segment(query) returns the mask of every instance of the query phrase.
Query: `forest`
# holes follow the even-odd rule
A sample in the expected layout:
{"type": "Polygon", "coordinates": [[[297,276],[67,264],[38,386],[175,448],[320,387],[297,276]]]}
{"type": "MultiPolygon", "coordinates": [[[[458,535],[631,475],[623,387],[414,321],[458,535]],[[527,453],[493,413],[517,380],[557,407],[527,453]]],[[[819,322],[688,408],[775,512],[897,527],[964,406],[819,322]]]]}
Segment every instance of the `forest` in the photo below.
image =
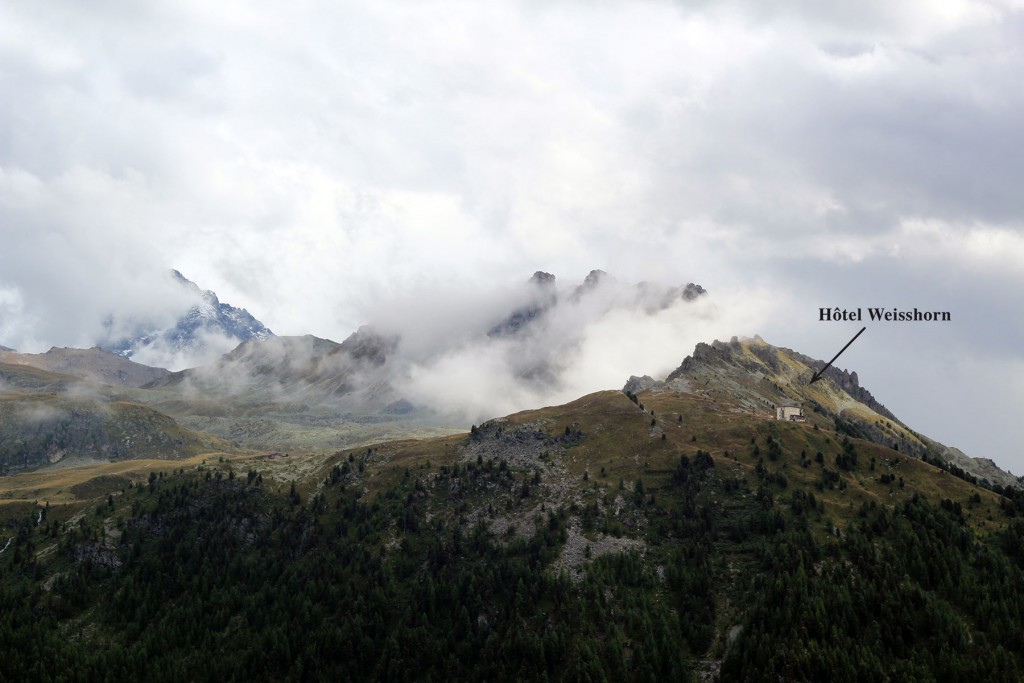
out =
{"type": "MultiPolygon", "coordinates": [[[[541,474],[494,458],[406,469],[396,482],[370,495],[357,482],[362,462],[340,456],[312,495],[273,486],[254,467],[245,472],[216,466],[160,472],[111,494],[70,521],[57,521],[47,508],[8,518],[11,542],[0,558],[0,681],[246,680],[452,681],[457,680],[639,681],[692,680],[708,670],[726,680],[944,681],[1019,680],[1024,666],[1024,528],[1011,497],[1004,505],[1005,529],[981,535],[964,522],[964,502],[913,495],[897,506],[863,505],[841,529],[812,491],[795,485],[771,469],[782,450],[769,436],[751,482],[720,473],[711,452],[683,453],[672,470],[622,485],[627,506],[648,521],[641,530],[631,529],[601,501],[544,507],[528,527],[495,534],[478,510],[499,488],[513,492],[498,503],[514,514],[529,507],[541,474]],[[558,561],[574,522],[585,536],[639,534],[644,546],[595,556],[571,573],[558,561]]],[[[854,448],[845,446],[846,467],[857,467],[854,448]]]]}

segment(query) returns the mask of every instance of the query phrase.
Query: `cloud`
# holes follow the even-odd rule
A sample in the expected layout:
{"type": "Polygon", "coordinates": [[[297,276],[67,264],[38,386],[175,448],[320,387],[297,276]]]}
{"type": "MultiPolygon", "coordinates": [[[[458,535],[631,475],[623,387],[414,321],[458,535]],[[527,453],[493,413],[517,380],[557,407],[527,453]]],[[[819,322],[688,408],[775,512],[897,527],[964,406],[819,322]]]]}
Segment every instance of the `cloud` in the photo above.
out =
{"type": "MultiPolygon", "coordinates": [[[[499,2],[309,3],[285,12],[266,5],[182,3],[172,7],[19,3],[0,8],[0,98],[15,104],[0,109],[0,343],[25,351],[94,343],[107,314],[168,319],[180,306],[160,282],[165,268],[175,267],[281,333],[344,338],[360,324],[389,317],[379,309],[410,291],[490,290],[542,268],[570,281],[600,267],[626,280],[698,281],[717,295],[735,291],[739,315],[721,337],[773,329],[794,348],[828,356],[831,342],[813,316],[818,305],[885,300],[965,310],[953,339],[958,355],[1018,359],[1021,243],[1022,55],[1024,11],[1019,2],[702,2],[499,2]],[[763,321],[742,304],[766,293],[776,313],[763,321]]],[[[444,319],[458,349],[486,308],[454,294],[427,311],[398,306],[409,319],[444,319]]],[[[607,356],[599,340],[645,320],[609,322],[573,352],[596,361],[607,356]]],[[[497,342],[466,353],[483,367],[508,356],[497,342]]],[[[428,370],[442,361],[425,355],[437,343],[425,338],[411,360],[428,370]]],[[[930,345],[932,364],[942,354],[930,330],[902,348],[930,345]]],[[[888,388],[882,371],[872,391],[884,398],[888,388]]],[[[1008,441],[999,455],[1018,457],[1008,441]]],[[[580,364],[579,377],[601,374],[580,364]]]]}
{"type": "Polygon", "coordinates": [[[186,348],[178,347],[170,340],[161,336],[154,339],[152,343],[140,347],[132,356],[132,361],[153,367],[169,369],[175,371],[198,366],[204,366],[214,362],[221,356],[238,346],[239,340],[217,330],[199,327],[194,333],[196,343],[186,348]]]}
{"type": "MultiPolygon", "coordinates": [[[[415,403],[472,422],[533,407],[562,403],[595,391],[620,388],[631,374],[649,374],[664,378],[700,341],[729,337],[737,328],[762,325],[774,309],[768,292],[728,292],[705,295],[688,302],[675,288],[645,282],[643,286],[629,285],[608,276],[584,292],[562,285],[556,302],[518,329],[498,334],[484,326],[455,335],[428,333],[438,343],[431,349],[415,343],[411,354],[406,348],[406,339],[415,340],[425,329],[418,323],[402,328],[397,356],[391,360],[396,391],[415,403]]],[[[498,308],[504,302],[498,298],[488,310],[508,316],[509,309],[498,308]]]]}
{"type": "Polygon", "coordinates": [[[57,422],[67,417],[68,413],[64,410],[45,403],[37,402],[24,402],[18,406],[16,413],[18,418],[28,424],[41,424],[57,422]]]}
{"type": "Polygon", "coordinates": [[[167,276],[158,253],[142,247],[135,232],[145,224],[147,190],[139,177],[116,178],[90,169],[74,168],[47,183],[26,171],[0,168],[0,221],[4,226],[4,248],[0,255],[0,270],[5,284],[0,302],[4,313],[3,332],[13,345],[24,351],[40,351],[53,344],[92,346],[102,337],[104,320],[113,312],[140,320],[172,320],[190,305],[167,276]]]}

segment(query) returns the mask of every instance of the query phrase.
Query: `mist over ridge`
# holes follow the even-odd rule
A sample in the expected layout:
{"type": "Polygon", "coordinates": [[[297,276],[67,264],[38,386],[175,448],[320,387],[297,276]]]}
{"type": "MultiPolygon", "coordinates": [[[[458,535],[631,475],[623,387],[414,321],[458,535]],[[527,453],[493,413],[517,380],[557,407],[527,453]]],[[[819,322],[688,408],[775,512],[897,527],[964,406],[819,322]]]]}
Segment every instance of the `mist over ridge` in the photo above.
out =
{"type": "Polygon", "coordinates": [[[528,279],[503,287],[470,289],[442,286],[407,292],[376,303],[374,317],[341,343],[311,336],[251,339],[218,360],[156,382],[162,386],[175,385],[190,398],[218,395],[335,412],[361,414],[400,405],[462,429],[485,419],[539,406],[566,402],[593,391],[615,388],[636,371],[666,375],[698,341],[757,319],[755,310],[768,310],[764,302],[745,302],[710,293],[698,284],[627,283],[596,269],[581,282],[562,284],[554,275],[539,271],[528,279]]]}
{"type": "Polygon", "coordinates": [[[172,301],[177,304],[177,317],[157,316],[149,311],[139,313],[115,311],[103,320],[104,336],[95,343],[99,347],[142,364],[176,370],[210,361],[239,343],[251,339],[267,339],[274,333],[247,311],[222,302],[212,290],[204,290],[173,268],[168,274],[172,301]]]}

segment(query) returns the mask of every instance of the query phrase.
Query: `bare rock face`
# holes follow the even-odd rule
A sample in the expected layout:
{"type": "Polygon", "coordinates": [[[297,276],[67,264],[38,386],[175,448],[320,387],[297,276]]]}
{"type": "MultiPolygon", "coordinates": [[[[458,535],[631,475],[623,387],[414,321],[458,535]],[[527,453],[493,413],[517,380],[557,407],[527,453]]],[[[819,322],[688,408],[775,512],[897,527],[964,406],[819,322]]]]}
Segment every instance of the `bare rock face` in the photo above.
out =
{"type": "Polygon", "coordinates": [[[80,545],[75,548],[74,555],[75,561],[80,564],[86,564],[105,567],[109,569],[115,570],[121,567],[124,562],[118,549],[114,547],[111,547],[104,543],[93,542],[80,545]]]}
{"type": "MultiPolygon", "coordinates": [[[[852,372],[845,370],[839,370],[833,366],[824,371],[823,376],[833,381],[844,391],[856,400],[868,406],[878,413],[892,420],[898,418],[882,404],[875,399],[871,392],[859,385],[859,379],[856,372],[852,372]]],[[[817,370],[825,365],[823,361],[816,361],[813,367],[817,370]]]]}
{"type": "Polygon", "coordinates": [[[399,341],[398,337],[381,334],[368,325],[364,325],[346,339],[332,354],[346,354],[353,360],[366,363],[375,366],[382,366],[397,347],[399,341]]]}
{"type": "Polygon", "coordinates": [[[708,292],[701,286],[691,282],[686,284],[682,289],[680,295],[682,298],[688,301],[692,301],[702,295],[706,294],[708,292]]]}
{"type": "Polygon", "coordinates": [[[536,271],[530,279],[529,283],[544,288],[553,288],[555,285],[556,279],[554,275],[543,271],[536,271]]]}
{"type": "Polygon", "coordinates": [[[621,282],[612,275],[600,269],[594,269],[588,274],[582,283],[568,291],[560,293],[557,289],[555,275],[542,271],[535,272],[527,282],[526,302],[521,304],[510,314],[488,331],[489,337],[512,337],[525,335],[536,323],[544,320],[548,316],[578,305],[591,307],[596,314],[616,309],[641,311],[650,315],[674,305],[680,301],[691,302],[707,292],[704,288],[691,282],[683,286],[669,287],[649,282],[630,284],[621,282]]]}
{"type": "Polygon", "coordinates": [[[647,375],[641,377],[631,376],[623,388],[622,392],[635,394],[642,391],[649,391],[653,389],[659,388],[665,384],[647,375]]]}
{"type": "Polygon", "coordinates": [[[529,327],[531,323],[543,315],[558,302],[555,276],[547,272],[536,271],[527,282],[529,290],[529,299],[528,303],[515,310],[505,319],[490,329],[487,334],[491,337],[505,337],[514,336],[529,327]]]}
{"type": "Polygon", "coordinates": [[[701,342],[696,345],[692,354],[686,357],[678,368],[668,375],[667,382],[682,378],[692,373],[704,365],[712,365],[731,362],[732,351],[730,347],[721,345],[717,340],[711,344],[701,342]]]}
{"type": "MultiPolygon", "coordinates": [[[[516,467],[533,467],[537,466],[543,453],[563,446],[561,439],[549,437],[540,424],[509,425],[502,418],[487,422],[471,430],[471,438],[463,450],[464,460],[475,460],[477,456],[494,457],[503,460],[516,467]]],[[[568,439],[571,434],[567,434],[564,438],[568,439]]]]}
{"type": "Polygon", "coordinates": [[[603,270],[595,269],[590,272],[586,277],[583,283],[573,291],[572,298],[577,300],[608,282],[615,282],[615,278],[611,276],[603,270]]]}

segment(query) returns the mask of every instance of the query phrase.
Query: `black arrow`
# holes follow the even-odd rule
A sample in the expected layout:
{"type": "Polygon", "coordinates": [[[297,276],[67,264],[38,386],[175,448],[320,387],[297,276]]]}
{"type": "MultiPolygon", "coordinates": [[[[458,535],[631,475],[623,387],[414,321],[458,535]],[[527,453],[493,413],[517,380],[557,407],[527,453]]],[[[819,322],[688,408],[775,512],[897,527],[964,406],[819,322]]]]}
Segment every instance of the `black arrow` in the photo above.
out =
{"type": "Polygon", "coordinates": [[[866,330],[866,326],[862,328],[838,353],[820,370],[814,373],[810,381],[810,385],[821,379],[822,375],[847,348],[866,330]]]}

